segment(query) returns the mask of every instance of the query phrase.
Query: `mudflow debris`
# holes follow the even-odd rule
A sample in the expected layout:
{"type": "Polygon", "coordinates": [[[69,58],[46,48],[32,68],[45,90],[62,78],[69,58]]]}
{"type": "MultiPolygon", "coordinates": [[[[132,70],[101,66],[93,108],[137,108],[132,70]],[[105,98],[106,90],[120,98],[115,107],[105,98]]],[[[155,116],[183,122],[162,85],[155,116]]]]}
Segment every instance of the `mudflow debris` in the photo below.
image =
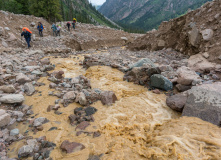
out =
{"type": "Polygon", "coordinates": [[[96,26],[89,24],[77,23],[75,32],[68,32],[65,27],[66,22],[61,22],[62,30],[60,37],[52,37],[49,23],[41,18],[16,14],[0,11],[0,35],[1,39],[0,52],[0,159],[4,160],[13,159],[51,159],[55,160],[76,159],[84,160],[91,159],[137,159],[141,160],[150,159],[221,159],[221,119],[221,81],[221,62],[220,57],[221,29],[221,1],[214,0],[193,11],[181,17],[162,23],[158,30],[148,31],[145,35],[137,34],[132,34],[102,26],[96,26]],[[19,38],[22,27],[27,24],[33,32],[33,40],[31,49],[26,49],[24,41],[19,38]],[[43,22],[46,30],[43,37],[39,37],[35,27],[39,21],[43,22]]]}

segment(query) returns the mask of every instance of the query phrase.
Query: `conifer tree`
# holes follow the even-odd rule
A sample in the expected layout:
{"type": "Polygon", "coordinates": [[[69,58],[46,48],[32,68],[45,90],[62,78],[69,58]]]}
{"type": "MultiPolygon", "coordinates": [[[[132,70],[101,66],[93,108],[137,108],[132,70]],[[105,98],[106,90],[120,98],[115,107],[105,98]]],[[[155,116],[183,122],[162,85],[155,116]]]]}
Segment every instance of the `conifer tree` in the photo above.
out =
{"type": "Polygon", "coordinates": [[[62,18],[60,14],[60,5],[59,0],[29,0],[30,5],[29,9],[31,13],[32,14],[39,17],[45,17],[48,21],[52,22],[51,21],[61,20],[62,18]]]}

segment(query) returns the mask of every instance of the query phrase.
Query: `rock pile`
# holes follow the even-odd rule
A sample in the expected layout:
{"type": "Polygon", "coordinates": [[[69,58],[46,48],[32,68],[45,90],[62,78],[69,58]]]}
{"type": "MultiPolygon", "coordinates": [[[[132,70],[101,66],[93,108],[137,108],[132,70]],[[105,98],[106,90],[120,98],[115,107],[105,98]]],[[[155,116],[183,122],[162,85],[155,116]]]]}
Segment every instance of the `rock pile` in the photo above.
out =
{"type": "Polygon", "coordinates": [[[162,22],[158,30],[154,30],[149,32],[144,36],[139,38],[131,44],[128,45],[129,48],[133,50],[147,50],[151,51],[160,50],[164,48],[172,48],[185,54],[190,55],[201,54],[205,56],[209,61],[219,63],[220,65],[221,61],[219,59],[220,53],[216,52],[220,50],[221,37],[220,36],[221,31],[219,29],[221,26],[221,15],[220,17],[221,7],[220,9],[221,2],[218,0],[214,0],[205,4],[200,8],[190,12],[185,15],[175,19],[173,19],[168,22],[162,22]]]}

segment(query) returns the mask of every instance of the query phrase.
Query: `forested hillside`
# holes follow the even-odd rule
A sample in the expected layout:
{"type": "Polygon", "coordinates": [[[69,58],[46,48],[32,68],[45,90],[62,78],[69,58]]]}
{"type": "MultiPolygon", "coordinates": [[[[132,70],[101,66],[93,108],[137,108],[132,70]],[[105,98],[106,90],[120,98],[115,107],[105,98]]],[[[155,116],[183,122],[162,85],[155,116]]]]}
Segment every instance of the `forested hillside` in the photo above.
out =
{"type": "Polygon", "coordinates": [[[43,17],[47,19],[47,20],[51,22],[64,20],[65,21],[72,20],[73,17],[77,18],[77,21],[80,22],[96,24],[106,25],[110,27],[116,27],[113,23],[108,20],[93,7],[88,1],[89,0],[0,0],[0,10],[2,10],[12,12],[18,14],[33,15],[39,17],[43,17]]]}
{"type": "Polygon", "coordinates": [[[123,26],[127,28],[137,28],[145,30],[150,30],[159,26],[162,21],[167,21],[170,19],[178,17],[186,13],[187,13],[188,9],[195,9],[199,7],[208,1],[212,1],[210,0],[147,0],[138,1],[134,0],[107,0],[104,4],[99,10],[101,13],[105,15],[112,20],[123,26]]]}

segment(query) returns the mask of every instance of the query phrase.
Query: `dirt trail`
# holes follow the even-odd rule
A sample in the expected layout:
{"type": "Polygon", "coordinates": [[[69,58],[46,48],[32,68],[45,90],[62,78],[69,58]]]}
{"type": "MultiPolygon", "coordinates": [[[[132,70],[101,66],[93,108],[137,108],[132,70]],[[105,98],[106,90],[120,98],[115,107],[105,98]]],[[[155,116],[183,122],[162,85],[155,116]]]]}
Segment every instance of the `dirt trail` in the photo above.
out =
{"type": "MultiPolygon", "coordinates": [[[[82,68],[79,64],[83,59],[82,54],[74,58],[56,58],[50,57],[51,62],[56,65],[55,70],[64,70],[66,78],[73,78],[79,75],[84,75],[91,80],[92,88],[99,88],[103,90],[110,90],[116,93],[118,101],[111,106],[105,106],[99,101],[91,105],[99,110],[94,115],[95,121],[85,131],[100,131],[101,136],[96,138],[83,134],[76,136],[75,127],[71,126],[69,122],[68,117],[73,110],[81,105],[73,103],[67,107],[58,109],[63,114],[59,115],[47,111],[48,105],[53,105],[56,98],[48,95],[50,82],[46,78],[42,78],[38,81],[47,85],[36,88],[40,93],[34,95],[26,98],[25,104],[29,105],[33,105],[33,110],[37,117],[46,117],[51,121],[43,125],[45,129],[34,134],[28,133],[35,138],[46,136],[48,141],[54,142],[57,146],[52,152],[50,156],[55,160],[87,160],[90,155],[102,155],[101,160],[116,159],[116,160],[123,159],[163,159],[182,159],[186,160],[193,159],[221,159],[221,129],[216,126],[196,118],[184,117],[180,118],[180,114],[172,110],[165,105],[166,96],[163,94],[157,95],[147,90],[147,88],[124,81],[123,80],[124,73],[112,68],[105,66],[93,66],[86,70],[82,68]],[[75,153],[67,154],[61,151],[60,146],[64,140],[68,140],[84,144],[86,148],[75,153]],[[52,127],[57,127],[57,130],[47,131],[52,127]]],[[[13,143],[10,148],[11,152],[8,153],[9,157],[15,157],[17,154],[17,149],[24,145],[22,141],[13,143]]],[[[96,54],[103,54],[101,52],[96,54]]]]}

